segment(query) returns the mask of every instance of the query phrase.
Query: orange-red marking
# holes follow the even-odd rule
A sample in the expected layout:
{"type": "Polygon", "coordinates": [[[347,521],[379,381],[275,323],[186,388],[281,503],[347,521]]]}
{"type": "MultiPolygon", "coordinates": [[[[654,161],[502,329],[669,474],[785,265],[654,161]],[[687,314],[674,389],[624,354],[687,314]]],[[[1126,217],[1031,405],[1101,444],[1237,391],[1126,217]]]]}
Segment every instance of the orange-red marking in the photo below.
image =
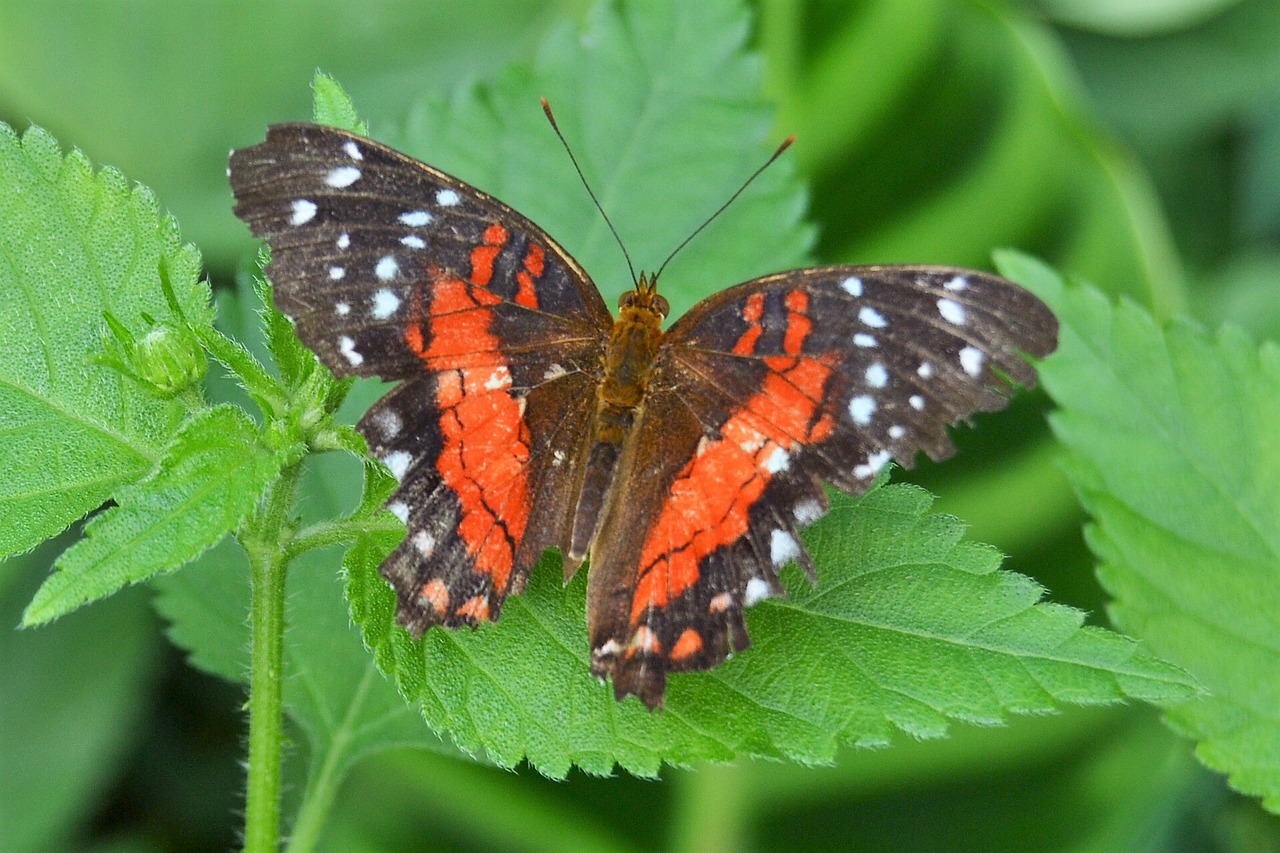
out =
{"type": "Polygon", "coordinates": [[[700,652],[703,647],[703,641],[697,630],[691,627],[684,630],[672,648],[670,656],[674,661],[682,661],[700,652]]]}
{"type": "Polygon", "coordinates": [[[447,587],[443,580],[437,578],[425,583],[420,590],[419,597],[433,608],[438,615],[443,615],[448,608],[449,595],[447,587]]]}
{"type": "Polygon", "coordinates": [[[760,390],[722,425],[720,439],[708,442],[704,452],[694,457],[677,477],[655,523],[647,535],[640,557],[640,573],[631,609],[632,624],[638,624],[648,607],[663,607],[698,581],[700,561],[717,548],[732,544],[748,532],[748,514],[773,476],[765,465],[779,449],[789,454],[799,446],[820,442],[832,432],[836,423],[829,413],[819,414],[825,385],[833,369],[823,359],[777,356],[764,359],[771,372],[767,374],[760,390]]]}
{"type": "Polygon", "coordinates": [[[804,341],[808,336],[812,328],[812,323],[807,314],[809,299],[808,294],[802,290],[792,290],[785,298],[785,305],[788,311],[787,318],[787,324],[784,336],[783,346],[784,352],[794,355],[801,354],[804,341]]]}
{"type": "Polygon", "coordinates": [[[482,286],[487,286],[492,279],[494,263],[498,255],[508,240],[508,231],[498,223],[493,223],[487,227],[482,236],[482,244],[474,248],[471,253],[471,261],[472,269],[470,279],[471,283],[482,286]]]}
{"type": "Polygon", "coordinates": [[[760,323],[763,313],[765,294],[761,292],[757,292],[750,295],[744,304],[742,311],[742,317],[748,323],[748,327],[743,333],[735,344],[732,350],[735,354],[748,355],[754,353],[756,344],[763,331],[760,323]]]}
{"type": "Polygon", "coordinates": [[[544,252],[540,246],[531,242],[528,246],[523,262],[523,269],[516,273],[518,288],[513,300],[518,304],[531,308],[538,308],[537,296],[534,284],[535,279],[542,275],[544,268],[544,252]]]}
{"type": "MultiPolygon", "coordinates": [[[[458,532],[474,562],[474,571],[491,576],[494,590],[506,591],[514,564],[514,548],[523,538],[530,512],[526,465],[529,455],[529,435],[520,402],[508,393],[512,381],[507,362],[499,350],[500,343],[490,330],[491,306],[501,299],[488,291],[455,278],[445,278],[438,269],[432,269],[426,320],[409,324],[404,331],[405,342],[436,376],[436,402],[441,412],[440,429],[443,440],[436,467],[445,485],[456,494],[461,510],[458,532]]],[[[488,617],[487,603],[472,598],[456,611],[482,621],[488,617]]],[[[485,232],[486,245],[500,249],[508,234],[501,226],[492,225],[485,232]]],[[[477,277],[476,256],[473,251],[473,280],[477,277]]],[[[422,313],[415,293],[415,317],[422,313]]]]}
{"type": "Polygon", "coordinates": [[[484,595],[477,595],[470,598],[459,607],[456,612],[458,616],[464,616],[473,618],[478,622],[488,621],[490,616],[488,597],[484,595]]]}

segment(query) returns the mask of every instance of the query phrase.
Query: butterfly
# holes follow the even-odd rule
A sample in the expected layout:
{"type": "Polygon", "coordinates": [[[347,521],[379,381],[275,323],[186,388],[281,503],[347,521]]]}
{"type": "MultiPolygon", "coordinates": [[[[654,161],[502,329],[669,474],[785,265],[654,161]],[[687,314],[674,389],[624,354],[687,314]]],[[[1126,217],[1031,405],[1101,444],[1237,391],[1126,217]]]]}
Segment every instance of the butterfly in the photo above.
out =
{"type": "Polygon", "coordinates": [[[945,428],[955,420],[1005,406],[1009,381],[1031,387],[1036,375],[1023,355],[1045,356],[1056,347],[1057,321],[1036,296],[993,274],[941,266],[826,266],[776,273],[728,288],[700,302],[664,330],[668,307],[655,275],[641,274],[612,316],[587,272],[544,230],[497,199],[437,169],[367,138],[312,123],[272,125],[263,143],[231,153],[229,173],[238,215],[270,246],[275,299],[302,339],[334,373],[400,381],[357,424],[371,451],[399,480],[387,507],[406,525],[407,536],[380,566],[397,597],[397,621],[417,637],[432,626],[474,626],[498,618],[506,597],[519,593],[544,550],[560,550],[567,580],[588,557],[587,622],[592,673],[611,682],[617,699],[636,694],[650,709],[662,705],[669,673],[712,668],[749,644],[743,609],[784,592],[778,570],[794,561],[816,582],[815,568],[798,535],[828,510],[824,481],[854,496],[868,489],[890,459],[909,467],[920,450],[936,461],[954,452],[945,428]]]}

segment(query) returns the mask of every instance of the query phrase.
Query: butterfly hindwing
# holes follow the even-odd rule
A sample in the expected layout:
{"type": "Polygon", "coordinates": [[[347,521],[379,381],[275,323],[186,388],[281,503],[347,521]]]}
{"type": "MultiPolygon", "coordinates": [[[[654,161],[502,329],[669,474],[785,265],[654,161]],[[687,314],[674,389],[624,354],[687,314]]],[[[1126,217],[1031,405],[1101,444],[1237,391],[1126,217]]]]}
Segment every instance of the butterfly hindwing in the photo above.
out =
{"type": "Polygon", "coordinates": [[[891,458],[909,467],[919,450],[938,460],[953,451],[945,427],[959,418],[1004,406],[1008,379],[1031,386],[1035,376],[1021,354],[1045,355],[1056,345],[1056,320],[1032,295],[995,276],[947,267],[819,267],[766,277],[718,293],[696,306],[666,333],[649,392],[651,400],[672,399],[665,409],[682,408],[683,464],[665,468],[661,485],[644,485],[658,464],[644,455],[648,441],[656,443],[673,416],[645,413],[635,437],[639,460],[616,488],[628,497],[629,512],[617,514],[593,554],[593,586],[603,590],[629,586],[630,597],[604,597],[591,634],[596,671],[612,674],[618,694],[637,693],[649,705],[661,703],[667,671],[712,667],[747,643],[741,609],[763,598],[781,594],[779,567],[795,560],[812,575],[812,565],[797,532],[826,512],[823,480],[853,494],[864,492],[891,458]],[[636,491],[650,496],[640,512],[634,502],[636,491]]]}
{"type": "Polygon", "coordinates": [[[496,617],[507,594],[520,591],[530,568],[546,547],[562,545],[573,496],[572,464],[590,426],[590,409],[580,404],[592,396],[611,319],[594,285],[567,253],[530,221],[471,186],[371,140],[315,124],[274,125],[262,144],[232,153],[229,171],[240,217],[271,246],[270,275],[279,307],[294,320],[298,335],[336,373],[407,380],[371,408],[359,425],[372,451],[401,481],[388,506],[407,523],[407,537],[381,567],[398,593],[398,620],[417,635],[431,624],[476,624],[496,617]]]}

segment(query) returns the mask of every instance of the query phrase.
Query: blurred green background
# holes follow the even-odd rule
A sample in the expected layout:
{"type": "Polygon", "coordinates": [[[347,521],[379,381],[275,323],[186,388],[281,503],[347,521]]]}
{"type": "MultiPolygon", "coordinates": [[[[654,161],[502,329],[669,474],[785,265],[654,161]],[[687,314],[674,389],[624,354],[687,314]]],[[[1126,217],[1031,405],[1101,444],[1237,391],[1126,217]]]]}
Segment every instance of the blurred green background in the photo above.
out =
{"type": "MultiPolygon", "coordinates": [[[[1276,337],[1280,305],[1280,4],[1273,0],[759,0],[750,44],[765,60],[766,96],[777,106],[777,136],[795,132],[794,162],[811,187],[811,218],[821,229],[815,257],[824,262],[935,262],[988,267],[991,248],[1015,246],[1164,314],[1186,311],[1206,322],[1237,321],[1258,337],[1276,337]]],[[[564,784],[407,748],[363,761],[344,783],[323,841],[325,850],[458,849],[1223,850],[1280,850],[1280,822],[1206,772],[1149,708],[1077,709],[992,730],[958,726],[950,740],[843,754],[835,767],[812,769],[767,763],[666,771],[662,782],[572,776],[564,784]]],[[[259,140],[267,123],[310,116],[309,82],[316,67],[336,75],[377,130],[400,124],[412,104],[530,60],[548,29],[586,16],[589,0],[412,2],[0,2],[0,118],[20,129],[34,123],[152,189],[202,251],[214,286],[229,287],[254,246],[232,215],[224,173],[226,151],[259,140]]],[[[0,632],[0,850],[223,850],[238,843],[244,688],[191,667],[166,639],[145,588],[128,591],[39,630],[0,632]]],[[[972,536],[1014,555],[1007,567],[1037,577],[1058,601],[1087,609],[1105,624],[1105,604],[1079,533],[1080,516],[1039,422],[1043,398],[1023,394],[1009,413],[958,435],[959,458],[909,475],[940,495],[939,507],[973,524],[972,536]]],[[[12,626],[60,548],[56,542],[7,564],[0,576],[0,614],[12,626]]],[[[295,797],[305,762],[290,761],[295,797]]]]}

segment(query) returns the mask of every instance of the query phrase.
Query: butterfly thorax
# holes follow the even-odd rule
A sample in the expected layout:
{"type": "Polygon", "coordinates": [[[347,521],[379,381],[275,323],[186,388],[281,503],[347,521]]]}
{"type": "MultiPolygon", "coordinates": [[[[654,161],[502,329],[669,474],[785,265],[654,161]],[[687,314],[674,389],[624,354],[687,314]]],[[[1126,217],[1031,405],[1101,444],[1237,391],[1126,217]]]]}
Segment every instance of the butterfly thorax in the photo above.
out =
{"type": "Polygon", "coordinates": [[[642,275],[636,289],[623,294],[619,304],[619,315],[613,326],[605,352],[604,376],[599,391],[599,402],[613,407],[633,409],[642,403],[662,335],[661,325],[669,309],[665,299],[656,293],[656,280],[642,275]]]}

